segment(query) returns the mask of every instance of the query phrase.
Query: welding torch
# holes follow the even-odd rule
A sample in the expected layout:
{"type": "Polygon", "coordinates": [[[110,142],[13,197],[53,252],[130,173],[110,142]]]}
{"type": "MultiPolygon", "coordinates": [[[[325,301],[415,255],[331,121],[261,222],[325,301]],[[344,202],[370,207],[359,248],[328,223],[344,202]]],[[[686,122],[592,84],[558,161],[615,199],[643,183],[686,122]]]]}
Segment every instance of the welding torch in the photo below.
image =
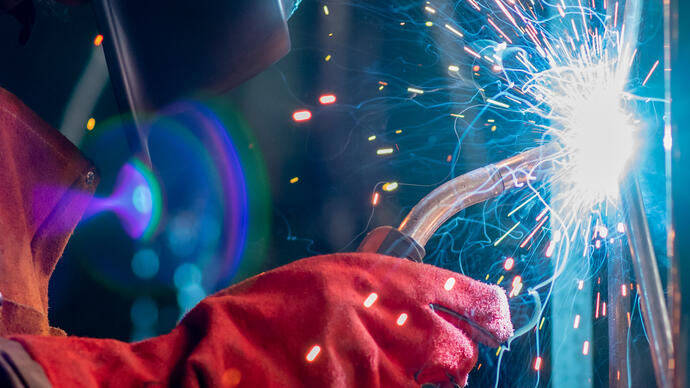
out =
{"type": "Polygon", "coordinates": [[[557,142],[552,142],[526,151],[499,162],[476,169],[447,182],[434,190],[420,201],[405,218],[397,229],[390,226],[381,226],[370,232],[359,246],[358,251],[378,253],[422,262],[425,255],[424,247],[433,234],[448,220],[459,212],[468,207],[495,197],[511,189],[525,186],[529,182],[541,180],[553,167],[553,163],[563,153],[562,148],[557,142]]]}
{"type": "MultiPolygon", "coordinates": [[[[359,246],[358,251],[377,253],[422,262],[425,255],[424,247],[433,234],[448,220],[462,210],[468,207],[495,197],[514,188],[523,187],[533,181],[541,180],[553,167],[554,161],[563,154],[562,147],[555,141],[538,147],[531,149],[504,160],[469,172],[441,185],[426,196],[412,209],[397,229],[390,226],[381,226],[370,232],[359,246]]],[[[471,331],[470,336],[484,343],[498,346],[501,342],[490,332],[476,323],[471,318],[457,312],[432,305],[432,309],[439,309],[467,323],[471,331]]]]}

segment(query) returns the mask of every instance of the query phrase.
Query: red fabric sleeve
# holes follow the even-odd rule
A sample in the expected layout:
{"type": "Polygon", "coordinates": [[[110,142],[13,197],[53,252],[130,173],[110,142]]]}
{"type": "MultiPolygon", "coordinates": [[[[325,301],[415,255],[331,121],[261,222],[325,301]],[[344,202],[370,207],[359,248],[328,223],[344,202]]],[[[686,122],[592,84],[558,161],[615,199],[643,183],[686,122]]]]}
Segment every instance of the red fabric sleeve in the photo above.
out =
{"type": "Polygon", "coordinates": [[[205,387],[315,387],[412,387],[427,382],[464,384],[478,357],[473,331],[467,324],[440,316],[429,307],[432,303],[462,314],[499,341],[505,341],[512,333],[507,301],[503,290],[436,267],[374,254],[354,253],[329,255],[304,259],[254,277],[207,298],[191,311],[170,334],[132,344],[111,340],[70,337],[18,336],[11,338],[21,343],[34,360],[41,364],[54,387],[162,386],[205,387]]]}
{"type": "Polygon", "coordinates": [[[51,332],[48,322],[48,285],[53,270],[65,247],[69,238],[87,206],[98,182],[98,177],[93,166],[74,145],[7,90],[0,88],[0,289],[4,300],[0,309],[0,335],[21,334],[47,334],[51,332]]]}

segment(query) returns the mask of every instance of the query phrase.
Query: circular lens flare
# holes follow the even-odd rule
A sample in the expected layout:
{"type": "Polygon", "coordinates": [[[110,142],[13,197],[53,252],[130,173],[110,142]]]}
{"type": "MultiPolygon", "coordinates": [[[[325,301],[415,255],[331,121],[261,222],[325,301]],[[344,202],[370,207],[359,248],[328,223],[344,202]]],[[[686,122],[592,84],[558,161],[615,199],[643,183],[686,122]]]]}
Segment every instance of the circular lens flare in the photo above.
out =
{"type": "Polygon", "coordinates": [[[155,176],[145,164],[135,158],[126,163],[119,171],[115,188],[110,196],[103,198],[94,198],[86,212],[85,218],[107,211],[113,211],[121,221],[125,230],[130,237],[143,240],[149,239],[156,230],[160,220],[162,204],[162,198],[159,184],[155,176]]]}

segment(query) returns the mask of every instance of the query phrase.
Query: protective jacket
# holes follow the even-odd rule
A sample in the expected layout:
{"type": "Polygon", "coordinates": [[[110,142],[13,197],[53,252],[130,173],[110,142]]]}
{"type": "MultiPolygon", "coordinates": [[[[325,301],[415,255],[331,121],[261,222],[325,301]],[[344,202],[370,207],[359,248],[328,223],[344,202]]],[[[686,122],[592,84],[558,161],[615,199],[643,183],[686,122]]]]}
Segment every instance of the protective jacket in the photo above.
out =
{"type": "Polygon", "coordinates": [[[513,333],[504,290],[443,269],[376,254],[354,253],[328,255],[304,259],[256,276],[202,300],[171,333],[134,344],[114,340],[71,337],[48,324],[48,279],[98,182],[95,169],[74,146],[7,91],[0,89],[0,278],[3,300],[0,309],[0,387],[131,387],[156,386],[211,387],[414,387],[426,382],[464,385],[477,359],[477,340],[496,347],[513,333]]]}

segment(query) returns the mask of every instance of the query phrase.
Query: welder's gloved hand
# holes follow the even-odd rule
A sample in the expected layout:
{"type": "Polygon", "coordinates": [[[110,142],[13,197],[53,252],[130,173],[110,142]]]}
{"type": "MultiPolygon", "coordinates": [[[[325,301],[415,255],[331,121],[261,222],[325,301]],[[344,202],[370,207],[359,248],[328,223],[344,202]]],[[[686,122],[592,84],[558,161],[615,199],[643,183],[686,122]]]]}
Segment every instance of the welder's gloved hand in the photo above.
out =
{"type": "Polygon", "coordinates": [[[67,337],[14,336],[43,368],[53,387],[140,386],[177,385],[189,387],[417,387],[426,382],[464,385],[477,359],[476,335],[495,346],[513,334],[506,296],[500,288],[483,284],[458,274],[428,265],[370,253],[328,255],[304,259],[247,280],[207,298],[191,311],[170,334],[133,344],[110,340],[67,337]],[[431,308],[432,304],[460,313],[475,322],[478,328],[440,316],[431,308]]]}

